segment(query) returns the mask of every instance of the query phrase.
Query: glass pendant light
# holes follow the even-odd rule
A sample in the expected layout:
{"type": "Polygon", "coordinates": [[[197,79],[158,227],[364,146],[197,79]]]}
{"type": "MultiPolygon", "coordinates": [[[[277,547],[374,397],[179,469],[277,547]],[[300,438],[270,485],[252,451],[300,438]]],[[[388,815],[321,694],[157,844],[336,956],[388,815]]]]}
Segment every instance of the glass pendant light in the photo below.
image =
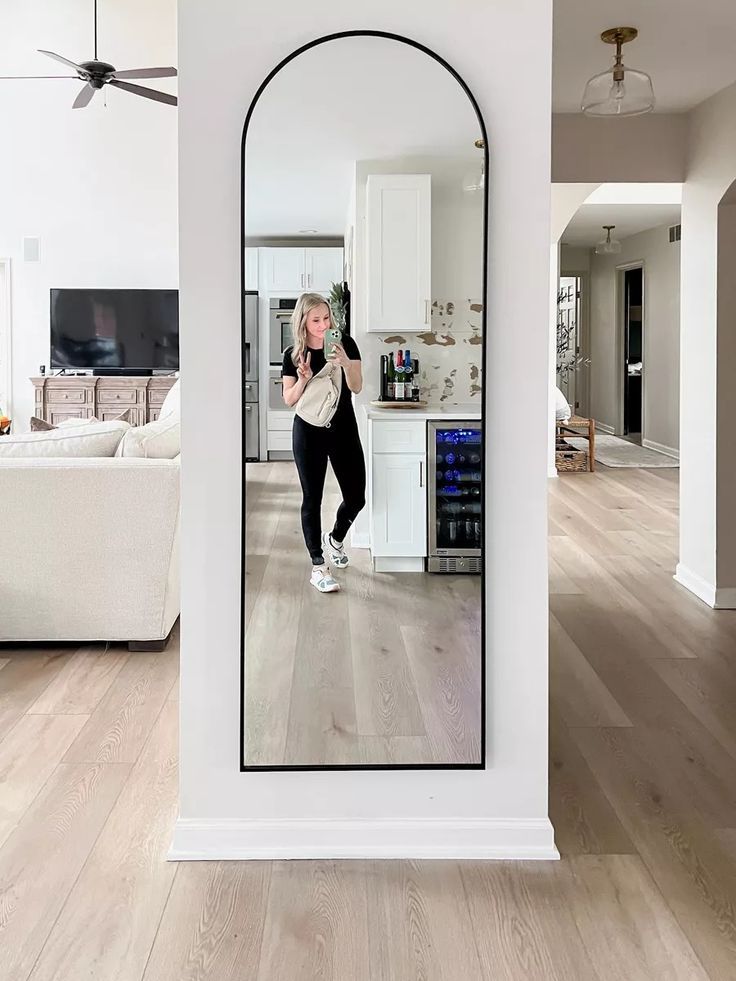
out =
{"type": "Polygon", "coordinates": [[[606,30],[601,35],[601,39],[604,43],[617,45],[613,68],[590,77],[586,85],[581,104],[581,109],[585,114],[595,116],[631,116],[647,113],[653,110],[656,102],[650,76],[644,72],[624,66],[622,59],[622,45],[635,39],[638,35],[637,29],[629,27],[619,27],[606,30]]]}
{"type": "MultiPolygon", "coordinates": [[[[474,176],[465,181],[463,188],[464,191],[471,193],[482,191],[485,187],[485,154],[481,162],[480,174],[478,178],[474,176]]],[[[478,149],[485,150],[485,140],[479,139],[474,142],[474,146],[478,149]]]]}
{"type": "Polygon", "coordinates": [[[614,225],[601,226],[607,233],[604,239],[598,242],[595,248],[595,254],[600,255],[619,254],[621,251],[621,242],[615,239],[612,239],[611,234],[612,230],[617,226],[614,225]]]}

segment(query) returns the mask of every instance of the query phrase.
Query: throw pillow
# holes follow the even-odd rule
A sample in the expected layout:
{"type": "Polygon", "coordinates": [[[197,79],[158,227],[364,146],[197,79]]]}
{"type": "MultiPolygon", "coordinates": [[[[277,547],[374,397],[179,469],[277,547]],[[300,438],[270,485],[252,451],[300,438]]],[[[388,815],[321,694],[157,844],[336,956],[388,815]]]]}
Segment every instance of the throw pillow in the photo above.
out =
{"type": "Polygon", "coordinates": [[[132,428],[128,423],[114,420],[106,422],[96,422],[88,425],[57,428],[51,430],[6,436],[0,439],[0,458],[43,457],[112,457],[125,433],[132,428]]]}
{"type": "Polygon", "coordinates": [[[31,432],[47,431],[55,429],[55,426],[38,417],[32,416],[30,420],[30,428],[31,432]]]}
{"type": "Polygon", "coordinates": [[[159,412],[159,419],[163,419],[175,414],[178,418],[180,415],[180,379],[178,379],[169,391],[166,396],[159,412]]]}
{"type": "Polygon", "coordinates": [[[142,457],[160,459],[172,459],[180,453],[180,427],[178,415],[173,414],[165,418],[160,418],[143,426],[131,428],[126,432],[117,449],[116,456],[123,457],[142,457]]]}

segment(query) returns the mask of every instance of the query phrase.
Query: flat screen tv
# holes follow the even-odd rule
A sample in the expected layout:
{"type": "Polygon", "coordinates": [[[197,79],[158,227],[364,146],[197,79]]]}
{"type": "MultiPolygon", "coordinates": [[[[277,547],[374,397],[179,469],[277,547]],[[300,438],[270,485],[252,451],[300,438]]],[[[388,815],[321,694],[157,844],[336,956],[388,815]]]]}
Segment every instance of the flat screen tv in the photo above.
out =
{"type": "Polygon", "coordinates": [[[50,289],[51,368],[92,369],[102,373],[121,374],[179,369],[178,316],[178,291],[159,289],[50,289]]]}

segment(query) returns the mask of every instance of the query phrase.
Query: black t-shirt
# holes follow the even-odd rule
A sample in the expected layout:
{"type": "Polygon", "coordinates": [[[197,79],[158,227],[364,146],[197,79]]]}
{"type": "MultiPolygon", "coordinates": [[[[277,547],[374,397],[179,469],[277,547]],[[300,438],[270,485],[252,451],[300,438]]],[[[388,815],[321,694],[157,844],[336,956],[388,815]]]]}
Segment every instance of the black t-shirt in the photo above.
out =
{"type": "MultiPolygon", "coordinates": [[[[346,417],[355,418],[352,400],[352,394],[347,384],[344,369],[341,369],[343,377],[339,402],[333,421],[333,425],[337,422],[346,421],[346,417]]],[[[310,365],[315,376],[325,365],[326,361],[323,348],[307,348],[311,354],[310,365]]],[[[343,335],[341,343],[349,360],[361,360],[360,352],[354,340],[349,335],[343,335]]],[[[287,376],[298,378],[297,368],[292,359],[292,347],[288,347],[284,354],[282,376],[287,376]]]]}

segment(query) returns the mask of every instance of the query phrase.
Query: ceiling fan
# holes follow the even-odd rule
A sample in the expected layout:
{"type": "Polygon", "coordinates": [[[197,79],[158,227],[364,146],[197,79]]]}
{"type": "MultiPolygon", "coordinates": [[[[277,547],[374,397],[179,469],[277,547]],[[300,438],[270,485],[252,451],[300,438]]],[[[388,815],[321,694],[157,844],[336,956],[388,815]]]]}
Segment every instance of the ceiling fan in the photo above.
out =
{"type": "Polygon", "coordinates": [[[73,108],[77,109],[87,106],[96,92],[108,84],[154,101],[176,106],[178,98],[165,92],[130,83],[126,79],[160,78],[177,76],[177,70],[173,67],[158,67],[117,71],[114,66],[97,58],[97,0],[94,0],[94,59],[78,64],[52,51],[37,49],[42,53],[68,66],[76,71],[76,75],[54,76],[0,76],[0,79],[39,78],[77,78],[86,83],[73,102],[73,108]]]}

